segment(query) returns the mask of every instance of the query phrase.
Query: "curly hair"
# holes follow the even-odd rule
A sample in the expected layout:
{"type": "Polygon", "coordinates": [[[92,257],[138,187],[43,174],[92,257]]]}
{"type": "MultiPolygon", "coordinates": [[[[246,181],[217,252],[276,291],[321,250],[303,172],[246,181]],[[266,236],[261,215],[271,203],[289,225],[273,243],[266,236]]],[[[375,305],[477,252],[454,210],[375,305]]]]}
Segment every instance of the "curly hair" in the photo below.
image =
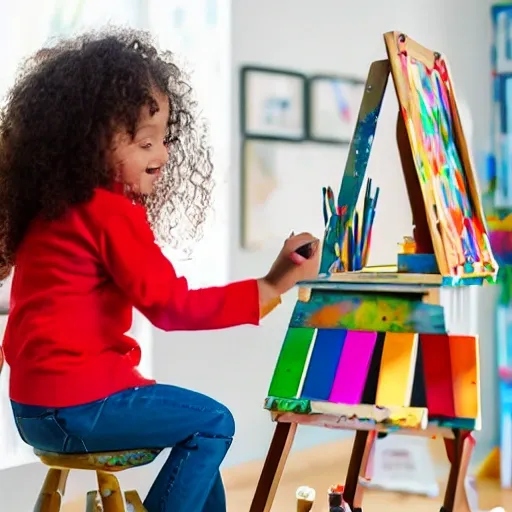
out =
{"type": "Polygon", "coordinates": [[[156,104],[151,92],[156,88],[169,97],[169,118],[167,136],[169,160],[151,195],[141,198],[146,207],[149,221],[159,243],[177,246],[200,237],[210,204],[213,184],[211,155],[207,140],[207,125],[196,114],[196,107],[188,77],[176,64],[173,53],[158,53],[147,32],[110,28],[104,31],[89,33],[44,49],[25,62],[0,114],[0,278],[6,277],[15,263],[16,252],[34,218],[41,216],[48,219],[59,218],[69,206],[91,200],[95,187],[109,188],[113,185],[112,173],[106,157],[114,135],[122,128],[134,135],[142,107],[156,104]]]}

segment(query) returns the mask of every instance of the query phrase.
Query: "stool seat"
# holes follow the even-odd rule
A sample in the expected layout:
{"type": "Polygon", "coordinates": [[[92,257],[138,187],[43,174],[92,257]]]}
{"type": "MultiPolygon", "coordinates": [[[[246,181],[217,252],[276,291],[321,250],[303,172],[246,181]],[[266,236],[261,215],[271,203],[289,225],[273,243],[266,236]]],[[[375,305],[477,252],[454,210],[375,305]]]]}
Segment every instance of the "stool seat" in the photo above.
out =
{"type": "Polygon", "coordinates": [[[54,468],[65,469],[74,469],[100,471],[110,473],[122,471],[131,468],[146,465],[154,461],[162,450],[158,449],[143,449],[92,453],[68,454],[51,452],[35,449],[34,452],[43,464],[54,468]]]}

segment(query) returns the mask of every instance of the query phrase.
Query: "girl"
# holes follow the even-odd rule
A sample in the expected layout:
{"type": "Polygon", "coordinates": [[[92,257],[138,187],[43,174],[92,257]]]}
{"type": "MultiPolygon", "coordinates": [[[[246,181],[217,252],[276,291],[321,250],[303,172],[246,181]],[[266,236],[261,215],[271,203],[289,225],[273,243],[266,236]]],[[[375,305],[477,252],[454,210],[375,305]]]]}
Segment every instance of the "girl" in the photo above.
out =
{"type": "Polygon", "coordinates": [[[195,123],[188,85],[169,54],[159,54],[143,34],[124,31],[107,35],[91,35],[63,43],[36,56],[10,92],[0,120],[0,222],[1,276],[7,276],[15,264],[9,319],[4,341],[6,359],[11,368],[10,394],[17,427],[25,442],[38,449],[68,453],[174,447],[144,502],[148,512],[204,510],[210,512],[225,511],[226,506],[219,468],[234,436],[234,420],[228,409],[205,395],[145,379],[137,370],[141,355],[138,343],[126,336],[135,306],[157,327],[168,331],[218,329],[245,324],[258,324],[261,315],[298,281],[316,276],[318,265],[317,240],[307,234],[289,237],[266,277],[191,291],[154,242],[175,242],[177,233],[199,234],[210,198],[212,168],[203,133],[195,123]],[[305,260],[294,250],[313,241],[313,256],[305,260]]]}

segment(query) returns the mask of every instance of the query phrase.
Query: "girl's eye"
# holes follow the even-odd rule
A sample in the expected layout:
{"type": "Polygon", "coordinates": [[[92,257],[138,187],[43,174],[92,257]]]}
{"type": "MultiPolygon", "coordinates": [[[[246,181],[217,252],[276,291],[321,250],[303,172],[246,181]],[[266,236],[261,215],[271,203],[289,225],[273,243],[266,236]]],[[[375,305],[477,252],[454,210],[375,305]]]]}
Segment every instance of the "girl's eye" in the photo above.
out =
{"type": "Polygon", "coordinates": [[[152,145],[149,141],[148,143],[145,143],[142,145],[141,146],[142,149],[149,149],[153,146],[152,145]]]}

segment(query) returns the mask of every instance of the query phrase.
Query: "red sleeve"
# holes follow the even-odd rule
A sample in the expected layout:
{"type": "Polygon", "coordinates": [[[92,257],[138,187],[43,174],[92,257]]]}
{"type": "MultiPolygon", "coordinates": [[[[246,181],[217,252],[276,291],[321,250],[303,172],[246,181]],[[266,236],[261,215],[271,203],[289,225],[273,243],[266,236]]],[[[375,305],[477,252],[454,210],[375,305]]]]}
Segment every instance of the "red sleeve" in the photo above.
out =
{"type": "Polygon", "coordinates": [[[256,280],[250,280],[233,283],[226,286],[189,290],[186,279],[177,275],[172,265],[157,245],[142,208],[131,206],[130,211],[110,217],[102,231],[100,245],[100,251],[104,264],[116,283],[130,298],[135,306],[157,327],[164,330],[203,330],[218,329],[247,324],[259,325],[259,294],[256,280]]]}

